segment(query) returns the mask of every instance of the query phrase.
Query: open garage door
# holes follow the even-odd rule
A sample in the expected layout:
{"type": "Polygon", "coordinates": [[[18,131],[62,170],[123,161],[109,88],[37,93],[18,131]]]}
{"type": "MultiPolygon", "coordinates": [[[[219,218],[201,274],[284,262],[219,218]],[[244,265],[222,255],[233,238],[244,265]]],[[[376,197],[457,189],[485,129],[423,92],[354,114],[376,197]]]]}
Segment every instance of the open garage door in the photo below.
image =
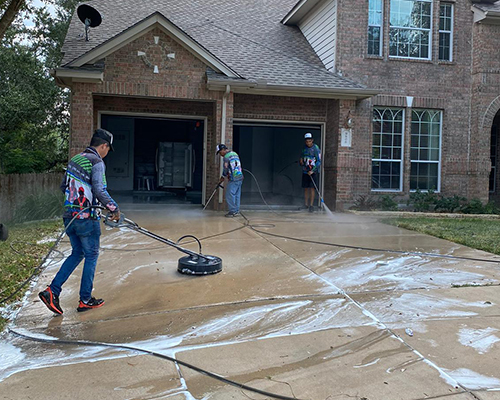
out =
{"type": "Polygon", "coordinates": [[[205,122],[203,119],[188,119],[160,118],[101,114],[101,127],[113,133],[115,151],[109,153],[105,160],[107,170],[106,175],[110,191],[117,201],[138,203],[142,202],[174,204],[201,204],[203,195],[205,122]]]}
{"type": "MultiPolygon", "coordinates": [[[[269,204],[278,208],[286,208],[295,209],[304,204],[304,195],[301,186],[302,170],[298,162],[304,145],[304,135],[308,132],[312,133],[316,144],[322,148],[323,139],[321,125],[287,124],[267,124],[238,121],[234,123],[234,150],[239,154],[243,167],[251,171],[257,179],[265,199],[269,204]]],[[[241,205],[247,208],[258,208],[265,207],[262,200],[256,183],[250,175],[246,174],[242,190],[241,205]]]]}

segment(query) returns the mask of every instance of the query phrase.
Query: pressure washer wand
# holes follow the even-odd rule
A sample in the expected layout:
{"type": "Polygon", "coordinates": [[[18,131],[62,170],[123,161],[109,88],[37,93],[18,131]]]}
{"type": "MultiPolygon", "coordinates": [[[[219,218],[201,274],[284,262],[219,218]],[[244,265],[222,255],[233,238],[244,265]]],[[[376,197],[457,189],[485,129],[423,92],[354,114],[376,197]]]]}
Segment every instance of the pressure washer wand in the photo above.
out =
{"type": "Polygon", "coordinates": [[[124,218],[124,222],[130,225],[129,228],[137,231],[143,234],[159,241],[173,247],[182,252],[186,254],[196,258],[198,257],[202,258],[206,260],[212,260],[211,256],[206,256],[200,253],[197,253],[179,246],[178,244],[168,239],[162,237],[153,233],[142,227],[141,227],[136,223],[130,219],[124,218]]]}
{"type": "Polygon", "coordinates": [[[325,205],[326,207],[326,205],[322,196],[313,178],[312,179],[312,175],[309,175],[314,186],[316,191],[317,191],[318,195],[320,198],[321,203],[325,205]]]}
{"type": "Polygon", "coordinates": [[[135,222],[129,219],[124,217],[123,213],[122,213],[118,222],[113,221],[107,216],[104,221],[106,225],[113,227],[125,227],[143,234],[170,246],[175,248],[180,251],[192,257],[197,258],[202,258],[208,261],[212,260],[212,256],[206,256],[202,254],[191,251],[180,246],[175,242],[155,234],[140,226],[135,222]]]}
{"type": "Polygon", "coordinates": [[[216,187],[213,192],[203,209],[204,210],[205,210],[214,196],[216,192],[219,187],[222,188],[224,187],[219,183],[216,187]]]}

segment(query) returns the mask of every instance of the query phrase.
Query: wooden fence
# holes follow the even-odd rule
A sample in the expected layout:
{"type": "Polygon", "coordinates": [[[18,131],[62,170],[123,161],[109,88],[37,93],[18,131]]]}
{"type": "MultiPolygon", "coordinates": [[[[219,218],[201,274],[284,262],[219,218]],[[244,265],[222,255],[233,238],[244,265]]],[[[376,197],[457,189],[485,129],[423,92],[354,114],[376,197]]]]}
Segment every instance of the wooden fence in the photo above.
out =
{"type": "Polygon", "coordinates": [[[6,175],[0,174],[0,223],[8,221],[13,217],[16,206],[22,204],[26,196],[48,192],[59,191],[60,184],[64,173],[40,173],[38,174],[8,174],[6,175]]]}

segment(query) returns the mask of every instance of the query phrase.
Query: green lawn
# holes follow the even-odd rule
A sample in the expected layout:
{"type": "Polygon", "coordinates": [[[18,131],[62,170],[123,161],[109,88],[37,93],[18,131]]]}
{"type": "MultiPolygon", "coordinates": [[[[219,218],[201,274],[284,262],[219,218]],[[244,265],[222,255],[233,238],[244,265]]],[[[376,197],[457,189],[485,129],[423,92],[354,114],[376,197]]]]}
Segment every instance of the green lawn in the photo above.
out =
{"type": "Polygon", "coordinates": [[[444,239],[470,247],[500,255],[500,220],[496,219],[494,220],[474,218],[441,218],[413,217],[411,218],[402,218],[386,219],[383,222],[403,228],[412,230],[427,234],[444,239]]]}
{"type": "MultiPolygon", "coordinates": [[[[9,230],[9,239],[5,242],[0,242],[0,301],[9,296],[18,289],[20,285],[34,273],[39,273],[37,269],[43,259],[55,242],[38,243],[39,241],[49,238],[57,238],[62,230],[63,226],[61,218],[56,220],[41,221],[8,226],[9,230]]],[[[0,303],[2,307],[6,305],[22,298],[28,285],[12,298],[5,303],[0,303]]],[[[0,332],[7,322],[4,318],[0,317],[0,332]]],[[[51,254],[53,258],[58,255],[51,254]]]]}

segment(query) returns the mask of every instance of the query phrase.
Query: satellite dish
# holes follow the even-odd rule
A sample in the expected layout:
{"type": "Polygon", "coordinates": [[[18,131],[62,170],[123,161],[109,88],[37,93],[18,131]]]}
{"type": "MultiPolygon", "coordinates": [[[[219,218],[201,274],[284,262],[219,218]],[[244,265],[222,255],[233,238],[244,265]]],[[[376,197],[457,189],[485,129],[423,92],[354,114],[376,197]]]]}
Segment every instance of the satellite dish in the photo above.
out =
{"type": "Polygon", "coordinates": [[[89,28],[93,28],[98,26],[101,24],[102,20],[101,14],[94,8],[88,5],[83,4],[79,6],[77,10],[77,14],[81,22],[85,24],[85,29],[86,41],[89,41],[88,32],[89,32],[89,28]]]}

